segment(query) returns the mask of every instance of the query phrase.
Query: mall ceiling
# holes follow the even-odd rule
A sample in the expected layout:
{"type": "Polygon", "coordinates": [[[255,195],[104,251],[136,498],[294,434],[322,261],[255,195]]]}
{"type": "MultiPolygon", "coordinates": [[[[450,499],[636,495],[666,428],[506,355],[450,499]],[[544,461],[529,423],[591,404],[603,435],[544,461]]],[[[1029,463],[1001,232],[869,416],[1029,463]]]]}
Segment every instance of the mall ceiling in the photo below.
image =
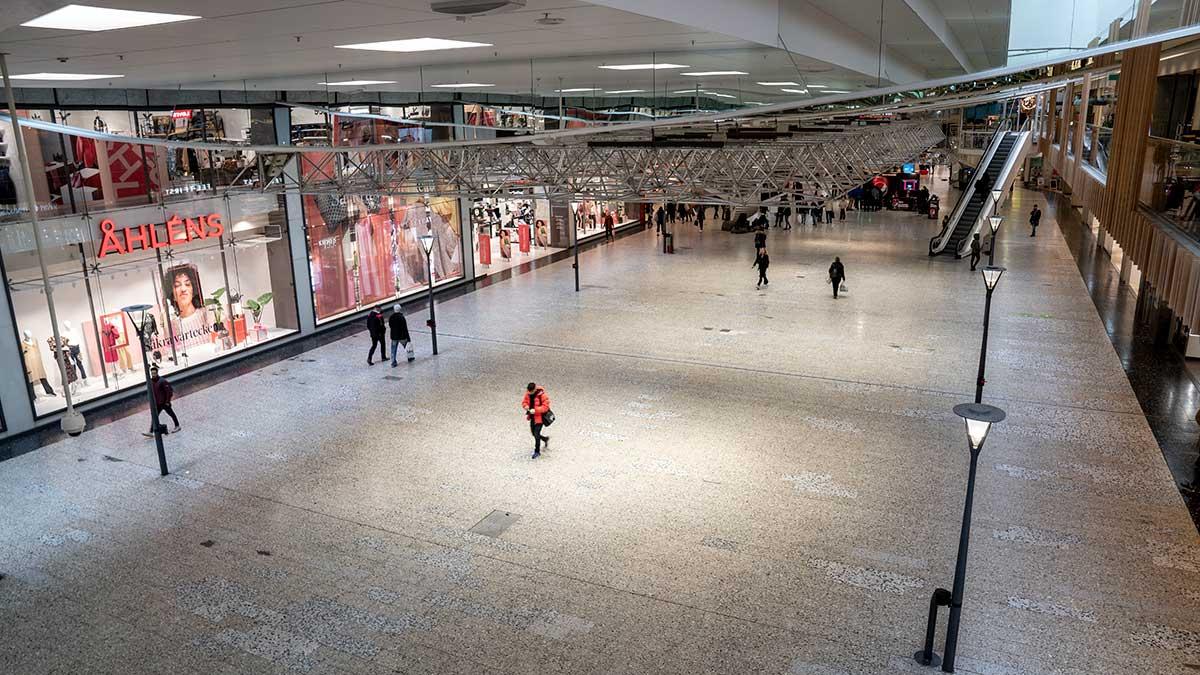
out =
{"type": "Polygon", "coordinates": [[[383,84],[336,86],[335,91],[440,91],[434,85],[473,83],[494,85],[465,91],[553,94],[559,89],[588,89],[583,96],[607,92],[673,94],[695,88],[764,103],[804,98],[804,88],[853,91],[894,82],[910,82],[1004,65],[1011,0],[679,0],[527,0],[522,7],[463,20],[431,11],[430,0],[207,0],[76,0],[112,8],[197,15],[203,18],[153,26],[96,32],[20,26],[68,3],[43,0],[6,0],[0,19],[0,50],[7,52],[13,74],[60,72],[123,75],[115,79],[78,82],[19,81],[21,87],[205,88],[319,91],[325,82],[376,80],[383,84]],[[338,45],[426,37],[482,42],[492,46],[409,53],[341,49],[338,45]],[[687,68],[629,71],[607,70],[598,66],[652,62],[682,65],[687,68]],[[742,71],[747,75],[685,76],[684,72],[742,71]],[[563,21],[550,27],[536,22],[547,15],[563,21]],[[758,82],[794,82],[798,85],[762,85],[758,82]]]}

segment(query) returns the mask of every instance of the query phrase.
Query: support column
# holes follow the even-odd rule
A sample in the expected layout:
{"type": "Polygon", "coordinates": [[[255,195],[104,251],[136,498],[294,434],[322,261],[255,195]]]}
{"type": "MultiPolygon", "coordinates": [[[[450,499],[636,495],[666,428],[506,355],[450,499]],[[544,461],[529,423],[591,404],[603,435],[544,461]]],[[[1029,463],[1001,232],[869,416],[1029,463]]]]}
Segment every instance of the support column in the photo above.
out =
{"type": "MultiPolygon", "coordinates": [[[[299,328],[301,334],[309,334],[315,330],[315,316],[310,265],[301,194],[289,190],[285,195],[289,242],[294,278],[299,328]]],[[[291,119],[290,108],[283,106],[277,106],[274,111],[276,140],[279,145],[291,144],[291,119]]],[[[299,167],[296,160],[292,159],[284,169],[285,183],[294,183],[298,180],[299,167]]]]}
{"type": "MultiPolygon", "coordinates": [[[[6,377],[0,377],[0,401],[6,430],[0,433],[0,437],[33,428],[34,418],[26,382],[26,372],[10,304],[11,297],[7,291],[0,289],[0,372],[6,373],[6,377]]],[[[0,261],[0,275],[7,279],[2,260],[0,261]]]]}
{"type": "Polygon", "coordinates": [[[1085,149],[1084,142],[1091,85],[1091,73],[1087,73],[1080,86],[1080,101],[1075,118],[1076,127],[1073,144],[1075,159],[1073,169],[1077,172],[1087,159],[1087,153],[1085,149]]]}
{"type": "Polygon", "coordinates": [[[1128,284],[1131,274],[1132,266],[1132,262],[1129,256],[1123,252],[1123,255],[1119,272],[1119,279],[1121,284],[1128,284]]]}

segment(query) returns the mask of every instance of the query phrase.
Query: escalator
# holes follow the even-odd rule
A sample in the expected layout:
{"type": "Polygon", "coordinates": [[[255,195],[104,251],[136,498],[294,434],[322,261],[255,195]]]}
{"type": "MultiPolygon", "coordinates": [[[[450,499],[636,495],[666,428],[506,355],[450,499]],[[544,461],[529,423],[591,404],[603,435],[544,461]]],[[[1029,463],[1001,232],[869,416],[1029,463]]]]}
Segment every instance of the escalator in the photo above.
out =
{"type": "Polygon", "coordinates": [[[999,130],[993,138],[976,168],[972,182],[962,194],[952,213],[948,224],[939,234],[930,240],[929,256],[946,254],[961,258],[969,248],[971,239],[987,216],[991,216],[993,205],[989,190],[976,190],[978,179],[985,173],[992,179],[992,189],[1006,190],[1015,177],[1021,158],[1029,142],[1029,132],[1023,128],[1019,131],[999,130]]]}

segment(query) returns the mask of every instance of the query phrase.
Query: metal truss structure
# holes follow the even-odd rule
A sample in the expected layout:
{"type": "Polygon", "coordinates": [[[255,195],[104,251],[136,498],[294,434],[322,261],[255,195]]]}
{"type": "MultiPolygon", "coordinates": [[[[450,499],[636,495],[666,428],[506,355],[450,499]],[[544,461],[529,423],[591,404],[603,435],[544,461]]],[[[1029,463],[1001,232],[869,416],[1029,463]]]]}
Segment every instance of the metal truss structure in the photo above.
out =
{"type": "Polygon", "coordinates": [[[789,193],[806,193],[808,198],[840,196],[876,174],[897,168],[943,140],[940,123],[928,120],[861,126],[839,126],[787,135],[784,139],[764,142],[710,141],[677,142],[610,141],[571,145],[525,144],[371,148],[335,153],[287,152],[259,153],[259,174],[272,189],[309,194],[365,195],[514,196],[537,196],[553,199],[599,199],[632,202],[667,201],[715,204],[751,205],[789,193]]]}

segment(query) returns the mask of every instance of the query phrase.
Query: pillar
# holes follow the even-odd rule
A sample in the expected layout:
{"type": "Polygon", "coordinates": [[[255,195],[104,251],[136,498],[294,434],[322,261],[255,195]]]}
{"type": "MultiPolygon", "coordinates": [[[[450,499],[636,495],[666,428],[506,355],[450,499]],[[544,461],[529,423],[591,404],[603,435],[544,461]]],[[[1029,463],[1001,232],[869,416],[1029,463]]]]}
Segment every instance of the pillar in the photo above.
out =
{"type": "MultiPolygon", "coordinates": [[[[290,190],[285,192],[289,244],[294,278],[299,328],[302,334],[312,333],[315,329],[315,314],[312,288],[311,269],[308,252],[302,198],[298,192],[290,190]]],[[[277,144],[286,145],[291,143],[291,119],[290,108],[278,105],[275,109],[275,131],[277,144]]],[[[283,171],[285,184],[293,183],[298,179],[299,167],[296,160],[291,160],[283,171]]]]}

